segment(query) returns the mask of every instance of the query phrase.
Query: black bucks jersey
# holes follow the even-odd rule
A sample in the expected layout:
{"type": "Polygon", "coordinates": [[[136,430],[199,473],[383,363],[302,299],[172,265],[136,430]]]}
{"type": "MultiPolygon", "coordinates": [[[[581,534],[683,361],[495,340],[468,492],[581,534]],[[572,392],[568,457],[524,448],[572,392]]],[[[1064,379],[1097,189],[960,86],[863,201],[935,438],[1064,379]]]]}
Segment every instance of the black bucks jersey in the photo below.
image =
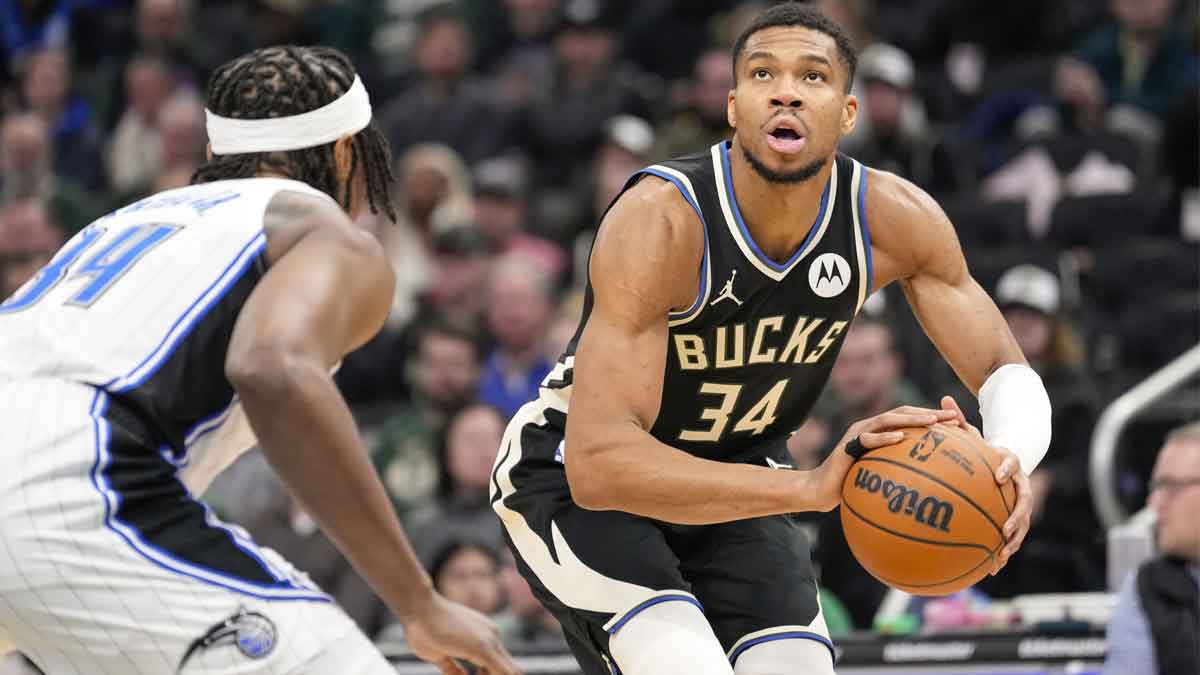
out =
{"type": "MultiPolygon", "coordinates": [[[[650,432],[660,441],[701,457],[718,460],[762,463],[769,454],[779,461],[785,438],[803,422],[825,385],[848,326],[871,290],[870,238],[863,208],[867,177],[865,166],[840,154],[824,190],[816,222],[797,222],[793,225],[808,233],[790,259],[779,264],[762,253],[741,213],[730,174],[728,141],[705,152],[653,165],[632,176],[625,190],[648,174],[672,182],[695,211],[705,231],[705,248],[697,298],[688,310],[670,315],[667,359],[660,412],[650,432]]],[[[589,283],[580,329],[544,385],[539,399],[549,409],[545,416],[552,426],[564,425],[569,403],[574,351],[587,321],[593,299],[589,283]]]]}

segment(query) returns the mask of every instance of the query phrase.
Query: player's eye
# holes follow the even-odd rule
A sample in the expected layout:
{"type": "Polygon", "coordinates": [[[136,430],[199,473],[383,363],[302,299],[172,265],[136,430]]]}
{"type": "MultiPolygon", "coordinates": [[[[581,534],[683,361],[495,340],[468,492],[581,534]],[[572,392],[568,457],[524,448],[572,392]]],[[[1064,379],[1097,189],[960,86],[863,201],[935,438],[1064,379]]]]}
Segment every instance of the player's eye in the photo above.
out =
{"type": "Polygon", "coordinates": [[[752,77],[757,80],[763,81],[768,80],[771,76],[769,70],[762,68],[753,70],[752,77]]]}
{"type": "Polygon", "coordinates": [[[817,71],[809,71],[805,76],[805,80],[812,82],[821,81],[825,81],[826,79],[825,75],[817,71]]]}

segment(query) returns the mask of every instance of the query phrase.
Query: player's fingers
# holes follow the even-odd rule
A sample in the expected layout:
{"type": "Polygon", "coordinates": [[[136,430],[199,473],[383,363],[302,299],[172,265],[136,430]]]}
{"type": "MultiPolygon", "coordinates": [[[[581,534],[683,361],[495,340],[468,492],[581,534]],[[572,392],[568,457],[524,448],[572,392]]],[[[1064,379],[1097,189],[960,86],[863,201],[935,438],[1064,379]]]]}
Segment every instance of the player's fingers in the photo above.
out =
{"type": "Polygon", "coordinates": [[[936,423],[939,418],[932,412],[909,413],[893,412],[887,412],[870,419],[864,430],[873,432],[886,431],[909,427],[927,426],[936,423]]]}
{"type": "Polygon", "coordinates": [[[1014,475],[1020,473],[1019,468],[1019,463],[1015,455],[1007,453],[1003,460],[995,469],[995,478],[998,484],[1005,484],[1014,475]]]}
{"type": "Polygon", "coordinates": [[[878,448],[900,442],[905,437],[902,431],[885,431],[883,432],[864,432],[858,436],[859,443],[865,448],[869,450],[878,448]]]}
{"type": "Polygon", "coordinates": [[[904,405],[890,410],[888,412],[919,415],[924,414],[934,415],[940,420],[947,420],[953,418],[953,413],[943,408],[930,408],[908,405],[904,405]]]}
{"type": "Polygon", "coordinates": [[[1018,471],[1013,478],[1017,493],[1017,502],[1003,529],[1007,541],[1003,553],[1006,558],[1016,553],[1019,549],[1028,531],[1032,517],[1033,497],[1030,482],[1026,475],[1018,471]]]}
{"type": "Polygon", "coordinates": [[[494,638],[491,642],[488,649],[482,654],[479,664],[484,667],[486,673],[497,675],[520,675],[519,669],[498,638],[494,638]]]}
{"type": "Polygon", "coordinates": [[[953,397],[947,395],[942,397],[940,402],[942,410],[953,413],[953,422],[965,430],[970,426],[965,417],[961,409],[953,397]]]}
{"type": "Polygon", "coordinates": [[[439,660],[433,664],[438,667],[442,675],[467,675],[466,671],[460,666],[450,657],[446,657],[446,658],[439,660]]]}

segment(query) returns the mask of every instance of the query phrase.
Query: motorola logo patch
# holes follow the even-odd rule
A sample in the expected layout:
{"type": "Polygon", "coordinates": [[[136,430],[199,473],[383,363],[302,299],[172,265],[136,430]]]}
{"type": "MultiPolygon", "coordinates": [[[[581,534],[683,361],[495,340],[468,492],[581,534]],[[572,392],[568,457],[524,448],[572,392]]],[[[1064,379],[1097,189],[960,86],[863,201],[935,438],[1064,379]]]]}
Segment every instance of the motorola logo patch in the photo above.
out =
{"type": "Polygon", "coordinates": [[[851,276],[849,263],[843,257],[836,253],[824,253],[811,262],[808,276],[811,289],[819,296],[823,298],[832,298],[842,293],[849,285],[851,276]]]}

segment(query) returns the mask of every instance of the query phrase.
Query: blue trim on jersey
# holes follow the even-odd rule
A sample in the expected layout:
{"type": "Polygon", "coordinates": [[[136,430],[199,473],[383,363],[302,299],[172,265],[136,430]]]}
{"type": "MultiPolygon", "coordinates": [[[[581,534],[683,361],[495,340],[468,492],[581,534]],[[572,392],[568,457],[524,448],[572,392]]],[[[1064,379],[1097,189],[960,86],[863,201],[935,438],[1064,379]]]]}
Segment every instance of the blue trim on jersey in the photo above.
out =
{"type": "Polygon", "coordinates": [[[108,389],[117,383],[132,377],[144,368],[143,372],[134,379],[110,390],[114,393],[126,392],[140,385],[153,375],[190,331],[223,296],[225,290],[235,283],[253,263],[258,255],[266,246],[266,235],[260,231],[244,246],[216,280],[181,314],[167,331],[162,340],[143,360],[128,373],[105,382],[100,388],[108,389]]]}
{"type": "Polygon", "coordinates": [[[836,663],[836,653],[832,642],[826,637],[816,633],[805,631],[790,631],[781,633],[766,635],[750,640],[742,644],[729,656],[730,664],[734,666],[740,655],[753,646],[773,641],[787,639],[806,639],[820,642],[829,649],[832,661],[836,663]]]}
{"type": "Polygon", "coordinates": [[[682,182],[672,175],[651,168],[647,168],[638,172],[652,175],[669,181],[675,185],[684,198],[694,210],[701,220],[704,239],[704,249],[700,273],[700,284],[697,296],[692,306],[682,312],[674,313],[669,313],[669,320],[675,320],[687,318],[695,314],[702,306],[703,300],[707,292],[709,257],[708,227],[700,208],[698,204],[693,200],[682,182]]]}
{"type": "Polygon", "coordinates": [[[628,621],[641,612],[648,608],[661,603],[675,601],[682,601],[695,605],[703,613],[704,609],[700,602],[695,598],[689,595],[677,594],[679,595],[662,595],[651,598],[643,602],[626,612],[618,622],[608,629],[609,635],[615,635],[628,621]]]}
{"type": "Polygon", "coordinates": [[[866,202],[867,178],[868,170],[866,166],[860,163],[860,185],[858,198],[859,202],[859,221],[863,235],[867,272],[867,294],[871,294],[873,287],[873,266],[871,248],[871,241],[867,219],[866,202]]]}
{"type": "Polygon", "coordinates": [[[793,266],[811,242],[824,218],[828,206],[830,182],[827,182],[822,195],[819,209],[816,219],[810,228],[803,243],[798,247],[789,260],[782,264],[777,263],[763,253],[753,238],[744,222],[733,186],[728,155],[729,141],[720,143],[726,190],[736,222],[746,242],[759,260],[777,272],[785,272],[793,266]]]}
{"type": "MultiPolygon", "coordinates": [[[[256,582],[236,578],[219,571],[205,568],[179,559],[167,551],[144,540],[136,530],[116,517],[122,496],[111,489],[104,474],[108,464],[108,446],[111,436],[110,425],[104,416],[108,406],[108,397],[103,390],[97,388],[89,412],[93,420],[93,433],[95,448],[95,459],[90,474],[93,485],[104,501],[104,525],[119,536],[138,554],[153,564],[174,573],[237,593],[264,600],[283,601],[295,600],[333,602],[330,597],[315,590],[301,587],[281,579],[281,586],[266,586],[256,582]],[[169,560],[171,564],[156,557],[151,552],[169,560]],[[256,590],[247,590],[245,586],[256,590]]],[[[272,568],[255,553],[247,550],[235,535],[233,543],[257,561],[271,578],[280,579],[272,568]]],[[[201,503],[207,513],[209,507],[201,503]]]]}

